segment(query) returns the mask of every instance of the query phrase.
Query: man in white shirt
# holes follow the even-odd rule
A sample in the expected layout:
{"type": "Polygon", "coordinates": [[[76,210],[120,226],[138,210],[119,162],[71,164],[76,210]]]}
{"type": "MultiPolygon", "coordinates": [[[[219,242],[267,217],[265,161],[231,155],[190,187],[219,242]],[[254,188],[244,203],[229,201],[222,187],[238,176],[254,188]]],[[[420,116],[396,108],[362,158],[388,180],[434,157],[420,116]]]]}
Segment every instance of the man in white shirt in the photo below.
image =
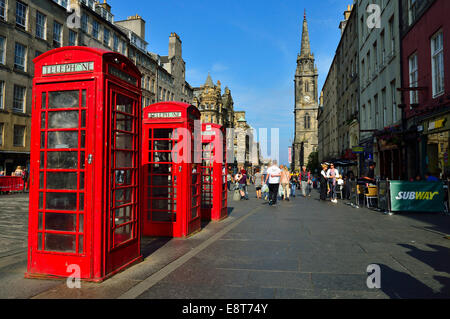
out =
{"type": "Polygon", "coordinates": [[[277,202],[277,197],[279,189],[281,175],[281,171],[277,164],[277,161],[273,160],[272,165],[268,168],[267,173],[267,175],[265,181],[267,185],[267,181],[268,182],[269,188],[269,205],[271,206],[276,204],[277,202]]]}
{"type": "Polygon", "coordinates": [[[341,177],[340,176],[338,169],[335,168],[334,164],[330,164],[330,168],[327,172],[328,183],[329,183],[331,195],[331,202],[333,203],[337,203],[336,188],[337,186],[338,188],[338,184],[337,180],[341,177]]]}

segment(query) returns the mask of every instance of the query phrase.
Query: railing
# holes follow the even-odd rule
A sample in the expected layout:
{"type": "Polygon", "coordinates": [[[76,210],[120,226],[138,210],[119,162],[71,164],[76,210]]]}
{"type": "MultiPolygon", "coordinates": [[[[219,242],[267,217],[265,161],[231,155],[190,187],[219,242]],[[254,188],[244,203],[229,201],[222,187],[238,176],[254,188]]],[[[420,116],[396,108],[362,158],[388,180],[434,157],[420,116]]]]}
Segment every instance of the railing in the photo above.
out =
{"type": "Polygon", "coordinates": [[[23,190],[24,188],[24,180],[20,177],[10,177],[4,176],[6,177],[0,177],[0,192],[19,192],[23,190]]]}

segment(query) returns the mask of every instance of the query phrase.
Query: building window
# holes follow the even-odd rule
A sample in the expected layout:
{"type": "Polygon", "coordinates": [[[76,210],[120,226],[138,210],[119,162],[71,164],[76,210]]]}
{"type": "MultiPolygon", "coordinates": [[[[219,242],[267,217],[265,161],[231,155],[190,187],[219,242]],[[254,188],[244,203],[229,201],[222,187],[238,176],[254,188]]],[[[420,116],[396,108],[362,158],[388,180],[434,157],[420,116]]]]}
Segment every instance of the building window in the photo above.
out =
{"type": "Polygon", "coordinates": [[[41,55],[43,52],[39,51],[35,51],[35,58],[41,55]]]}
{"type": "Polygon", "coordinates": [[[385,87],[382,91],[382,102],[381,100],[382,105],[381,105],[383,113],[383,127],[386,127],[387,125],[387,115],[386,98],[386,89],[385,87]]]}
{"type": "Polygon", "coordinates": [[[6,20],[6,0],[0,0],[0,19],[5,20],[6,20]]]}
{"type": "Polygon", "coordinates": [[[75,31],[71,30],[69,30],[69,44],[67,45],[72,46],[76,46],[77,44],[77,33],[75,31]]]}
{"type": "Polygon", "coordinates": [[[24,71],[25,71],[26,51],[26,47],[18,43],[16,43],[15,46],[15,52],[14,67],[19,70],[24,71]]]}
{"type": "Polygon", "coordinates": [[[431,40],[432,62],[432,75],[433,97],[441,95],[444,91],[444,63],[443,40],[443,34],[442,30],[435,34],[431,40]]]}
{"type": "Polygon", "coordinates": [[[87,34],[88,32],[88,17],[84,12],[81,17],[81,27],[82,31],[86,32],[87,34]]]}
{"type": "Polygon", "coordinates": [[[0,109],[4,109],[4,97],[5,87],[5,83],[4,81],[0,81],[0,109]]]}
{"type": "Polygon", "coordinates": [[[96,39],[100,38],[99,37],[99,23],[95,20],[94,19],[92,25],[93,27],[92,36],[96,39]]]}
{"type": "Polygon", "coordinates": [[[20,125],[14,125],[14,132],[13,143],[14,147],[24,147],[25,145],[25,128],[27,127],[20,125]]]}
{"type": "Polygon", "coordinates": [[[395,45],[395,32],[394,21],[394,17],[393,15],[389,21],[390,39],[391,58],[393,55],[394,57],[395,45]]]}
{"type": "Polygon", "coordinates": [[[307,112],[304,118],[304,128],[306,129],[310,129],[311,127],[311,118],[309,114],[307,112]]]}
{"type": "Polygon", "coordinates": [[[409,25],[412,25],[416,18],[416,8],[417,8],[416,4],[416,0],[408,0],[408,19],[409,25]]]}
{"type": "Polygon", "coordinates": [[[4,124],[2,123],[0,123],[0,146],[3,146],[3,128],[4,124]]]}
{"type": "Polygon", "coordinates": [[[19,1],[17,1],[16,4],[16,25],[20,27],[21,28],[26,29],[27,15],[27,5],[19,1]]]}
{"type": "Polygon", "coordinates": [[[61,47],[62,39],[62,24],[56,23],[58,22],[54,22],[53,35],[53,45],[56,47],[61,47]]]}
{"type": "Polygon", "coordinates": [[[113,40],[113,47],[114,51],[119,52],[119,39],[117,35],[115,34],[114,33],[113,40]]]}
{"type": "Polygon", "coordinates": [[[104,35],[103,42],[105,46],[109,47],[110,37],[110,33],[109,29],[105,28],[104,29],[104,35]]]}
{"type": "Polygon", "coordinates": [[[5,64],[5,46],[6,40],[5,38],[0,36],[0,64],[5,64]]]}
{"type": "Polygon", "coordinates": [[[36,37],[43,39],[47,38],[46,37],[46,16],[41,13],[37,11],[36,14],[36,37]]]}
{"type": "MultiPolygon", "coordinates": [[[[414,88],[418,87],[418,60],[417,53],[414,53],[409,59],[409,74],[410,88],[414,88]]],[[[410,104],[417,104],[419,103],[418,96],[418,91],[410,91],[410,104]]]]}
{"type": "Polygon", "coordinates": [[[13,110],[14,111],[24,113],[25,113],[24,108],[25,110],[25,92],[26,88],[21,86],[15,85],[14,88],[13,110]]]}
{"type": "Polygon", "coordinates": [[[392,123],[396,123],[397,121],[397,111],[396,92],[396,82],[395,80],[391,82],[391,90],[392,108],[392,123]]]}

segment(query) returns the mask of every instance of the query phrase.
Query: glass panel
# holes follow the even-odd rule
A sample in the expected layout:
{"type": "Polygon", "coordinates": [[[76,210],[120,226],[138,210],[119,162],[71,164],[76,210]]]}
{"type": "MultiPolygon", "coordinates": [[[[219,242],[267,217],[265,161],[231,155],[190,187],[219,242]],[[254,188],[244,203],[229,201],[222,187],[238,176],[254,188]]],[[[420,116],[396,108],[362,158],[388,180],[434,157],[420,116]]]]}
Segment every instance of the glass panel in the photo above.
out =
{"type": "Polygon", "coordinates": [[[79,215],[79,230],[77,230],[81,233],[85,232],[84,231],[84,215],[80,214],[82,215],[79,215]]]}
{"type": "Polygon", "coordinates": [[[77,205],[77,194],[71,193],[47,193],[46,200],[46,208],[50,210],[72,211],[76,211],[77,205]]]}
{"type": "Polygon", "coordinates": [[[38,233],[38,250],[42,251],[42,242],[43,238],[42,237],[42,233],[38,233]]]}
{"type": "Polygon", "coordinates": [[[172,164],[154,164],[149,167],[152,169],[152,173],[155,174],[170,174],[172,171],[172,164]]]}
{"type": "Polygon", "coordinates": [[[45,132],[41,132],[41,149],[45,149],[46,136],[45,138],[45,132]]]}
{"type": "Polygon", "coordinates": [[[40,167],[41,169],[45,168],[45,152],[41,152],[40,155],[40,167]]]}
{"type": "Polygon", "coordinates": [[[73,172],[47,172],[47,189],[62,190],[76,190],[77,188],[77,173],[73,172]]]}
{"type": "Polygon", "coordinates": [[[84,176],[85,178],[85,174],[84,172],[80,172],[79,177],[80,177],[79,182],[79,190],[84,190],[85,186],[85,181],[84,176]]]}
{"type": "Polygon", "coordinates": [[[161,188],[157,187],[159,188],[150,188],[149,191],[149,196],[152,198],[170,198],[170,188],[161,188]]]}
{"type": "Polygon", "coordinates": [[[114,242],[116,246],[131,239],[132,233],[132,228],[129,224],[125,226],[119,228],[114,231],[114,242]]]}
{"type": "Polygon", "coordinates": [[[41,107],[42,109],[46,109],[46,103],[47,105],[46,96],[47,96],[45,92],[43,93],[42,94],[42,98],[41,107]]]}
{"type": "Polygon", "coordinates": [[[85,152],[80,152],[80,169],[84,169],[85,167],[86,158],[85,156],[85,152]]]}
{"type": "Polygon", "coordinates": [[[82,107],[86,107],[86,90],[82,90],[82,101],[81,105],[82,107]]]}
{"type": "Polygon", "coordinates": [[[155,151],[159,150],[166,151],[172,151],[172,145],[173,147],[172,141],[166,140],[155,140],[154,143],[154,149],[155,151]]]}
{"type": "Polygon", "coordinates": [[[118,151],[116,153],[115,151],[116,157],[116,168],[132,168],[133,166],[133,154],[132,152],[118,151]]]}
{"type": "Polygon", "coordinates": [[[78,132],[48,132],[48,144],[47,148],[52,149],[77,149],[78,147],[78,132]]]}
{"type": "Polygon", "coordinates": [[[115,209],[115,225],[120,225],[125,223],[131,221],[132,213],[132,206],[128,206],[117,209],[115,209]]]}
{"type": "Polygon", "coordinates": [[[116,129],[119,130],[124,131],[133,132],[133,117],[118,113],[116,117],[116,129]]]}
{"type": "Polygon", "coordinates": [[[152,199],[151,202],[151,206],[153,210],[163,210],[172,211],[173,209],[173,201],[166,199],[160,199],[162,200],[156,199],[152,199]]]}
{"type": "Polygon", "coordinates": [[[75,253],[76,247],[76,236],[74,235],[69,235],[51,234],[47,233],[46,235],[45,233],[45,250],[48,251],[58,252],[71,253],[75,253]]]}
{"type": "Polygon", "coordinates": [[[155,129],[154,132],[154,139],[171,139],[173,134],[173,130],[171,129],[155,129]]]}
{"type": "Polygon", "coordinates": [[[116,133],[116,147],[114,148],[121,149],[133,150],[133,140],[134,136],[129,134],[123,133],[116,133]]]}
{"type": "Polygon", "coordinates": [[[85,149],[86,147],[86,133],[85,131],[81,131],[81,136],[80,147],[81,149],[85,149]]]}
{"type": "Polygon", "coordinates": [[[79,126],[79,112],[77,111],[60,111],[58,112],[48,112],[48,128],[51,129],[59,129],[59,128],[63,129],[78,128],[79,126]]]}
{"type": "Polygon", "coordinates": [[[130,98],[125,96],[119,95],[117,95],[116,100],[116,110],[122,112],[126,113],[133,114],[133,99],[130,98]]]}
{"type": "Polygon", "coordinates": [[[84,128],[86,127],[86,112],[87,111],[83,110],[81,112],[81,126],[79,127],[84,128]]]}
{"type": "Polygon", "coordinates": [[[172,156],[171,152],[156,152],[152,154],[154,157],[153,162],[157,163],[160,162],[171,163],[172,161],[172,156]]]}
{"type": "Polygon", "coordinates": [[[79,254],[83,254],[84,252],[84,236],[82,235],[80,236],[79,237],[79,241],[78,252],[79,254]]]}
{"type": "Polygon", "coordinates": [[[50,109],[61,108],[78,108],[79,106],[79,92],[78,90],[76,91],[67,91],[49,92],[49,100],[48,104],[50,109]]]}
{"type": "Polygon", "coordinates": [[[174,214],[170,212],[152,212],[152,221],[159,222],[172,222],[174,214]]]}
{"type": "Polygon", "coordinates": [[[60,231],[75,232],[76,230],[76,214],[62,214],[50,213],[46,213],[45,218],[45,229],[47,230],[60,231]]]}
{"type": "Polygon", "coordinates": [[[43,230],[43,213],[39,213],[38,220],[38,230],[43,230]]]}
{"type": "Polygon", "coordinates": [[[194,219],[198,217],[198,212],[199,208],[193,208],[191,211],[191,218],[194,219]]]}
{"type": "Polygon", "coordinates": [[[41,115],[41,129],[45,129],[46,127],[46,112],[42,112],[41,115]]]}
{"type": "Polygon", "coordinates": [[[84,211],[85,205],[84,197],[84,193],[80,193],[79,196],[79,211],[84,211]]]}
{"type": "Polygon", "coordinates": [[[156,175],[152,176],[152,185],[155,186],[170,186],[172,185],[171,176],[161,176],[156,175]]]}
{"type": "Polygon", "coordinates": [[[39,193],[39,209],[43,209],[43,193],[41,193],[43,192],[39,193]]]}
{"type": "Polygon", "coordinates": [[[121,189],[115,191],[115,203],[114,205],[115,207],[124,205],[132,202],[132,189],[121,189]]]}
{"type": "Polygon", "coordinates": [[[44,189],[44,173],[42,172],[40,172],[39,177],[39,189],[44,189]]]}
{"type": "Polygon", "coordinates": [[[48,152],[47,155],[47,168],[50,169],[77,169],[78,167],[78,153],[76,152],[48,152]]]}
{"type": "Polygon", "coordinates": [[[115,184],[113,180],[113,182],[115,185],[116,186],[124,186],[131,185],[132,183],[132,171],[128,170],[116,170],[114,174],[115,178],[115,184]]]}

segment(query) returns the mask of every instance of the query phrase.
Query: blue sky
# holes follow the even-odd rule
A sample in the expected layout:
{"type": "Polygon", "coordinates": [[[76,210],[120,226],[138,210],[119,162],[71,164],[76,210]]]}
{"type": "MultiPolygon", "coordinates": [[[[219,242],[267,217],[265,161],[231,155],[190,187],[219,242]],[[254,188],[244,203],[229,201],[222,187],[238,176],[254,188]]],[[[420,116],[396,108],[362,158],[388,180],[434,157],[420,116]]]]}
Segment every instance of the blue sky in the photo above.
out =
{"type": "Polygon", "coordinates": [[[306,9],[312,49],[319,69],[319,88],[322,88],[340,38],[339,22],[343,19],[343,11],[352,0],[335,0],[313,1],[309,0],[269,1],[242,0],[216,1],[197,0],[183,1],[177,0],[155,1],[140,1],[138,6],[122,0],[108,0],[117,21],[137,13],[143,17],[146,22],[146,39],[149,43],[148,50],[163,55],[168,55],[168,39],[171,32],[177,32],[183,43],[183,57],[186,62],[186,79],[193,86],[199,86],[204,83],[209,71],[215,83],[220,80],[223,88],[229,86],[235,103],[235,110],[243,110],[247,112],[247,121],[255,129],[276,127],[280,129],[280,162],[287,163],[288,153],[287,148],[291,145],[294,135],[294,79],[297,55],[300,51],[301,32],[304,8],[306,9]]]}

